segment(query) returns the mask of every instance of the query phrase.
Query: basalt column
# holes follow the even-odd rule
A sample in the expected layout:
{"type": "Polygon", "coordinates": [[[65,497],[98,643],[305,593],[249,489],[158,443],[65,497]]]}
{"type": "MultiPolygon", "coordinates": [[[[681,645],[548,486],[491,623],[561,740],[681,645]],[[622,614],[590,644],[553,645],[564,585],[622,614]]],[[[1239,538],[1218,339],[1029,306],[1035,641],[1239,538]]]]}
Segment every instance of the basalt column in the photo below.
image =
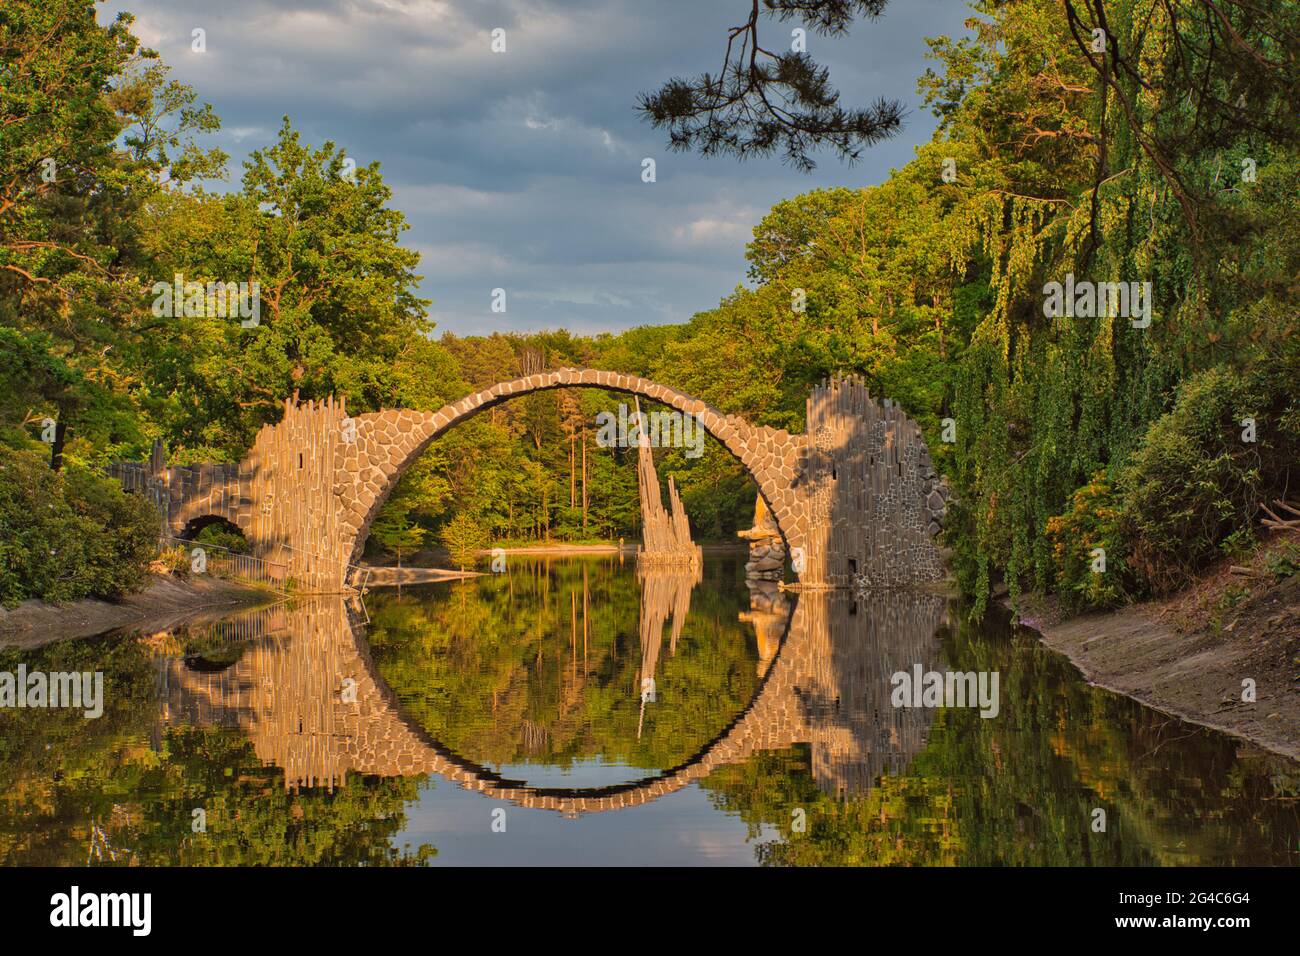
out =
{"type": "Polygon", "coordinates": [[[701,548],[693,543],[687,518],[672,478],[668,481],[669,512],[664,509],[650,445],[645,433],[638,399],[636,406],[638,445],[638,478],[640,505],[642,518],[642,545],[638,553],[638,565],[698,567],[702,564],[701,548]]]}
{"type": "Polygon", "coordinates": [[[877,404],[859,378],[830,381],[814,389],[807,401],[807,437],[799,484],[807,530],[805,554],[791,557],[804,565],[801,582],[824,588],[899,586],[936,581],[943,577],[942,558],[932,539],[931,527],[938,529],[935,512],[927,505],[927,495],[933,487],[934,473],[919,425],[888,399],[877,404]]]}
{"type": "Polygon", "coordinates": [[[331,398],[318,402],[286,401],[284,416],[279,424],[262,428],[241,468],[243,479],[250,491],[251,515],[246,533],[254,554],[284,566],[287,576],[305,591],[335,593],[343,589],[347,550],[340,522],[336,467],[337,447],[350,436],[344,403],[331,398]]]}

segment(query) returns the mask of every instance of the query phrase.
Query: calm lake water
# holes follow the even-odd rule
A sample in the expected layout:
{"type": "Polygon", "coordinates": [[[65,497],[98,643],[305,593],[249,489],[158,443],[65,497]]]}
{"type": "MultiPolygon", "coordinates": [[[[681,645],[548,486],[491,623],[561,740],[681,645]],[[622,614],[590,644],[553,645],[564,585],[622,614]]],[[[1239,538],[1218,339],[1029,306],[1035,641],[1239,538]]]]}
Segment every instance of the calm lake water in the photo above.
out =
{"type": "Polygon", "coordinates": [[[318,598],[157,633],[114,634],[28,652],[0,651],[0,671],[103,671],[104,714],[91,721],[69,710],[0,710],[0,859],[6,864],[395,864],[1070,865],[1295,864],[1300,861],[1300,765],[1177,721],[1084,683],[1073,666],[1003,619],[971,625],[960,607],[936,596],[892,591],[858,599],[845,594],[750,591],[737,557],[708,558],[701,575],[646,574],[612,556],[543,560],[512,557],[509,573],[460,582],[371,592],[363,604],[318,598]],[[894,707],[891,676],[920,670],[998,673],[998,714],[985,719],[972,707],[894,707]]]}

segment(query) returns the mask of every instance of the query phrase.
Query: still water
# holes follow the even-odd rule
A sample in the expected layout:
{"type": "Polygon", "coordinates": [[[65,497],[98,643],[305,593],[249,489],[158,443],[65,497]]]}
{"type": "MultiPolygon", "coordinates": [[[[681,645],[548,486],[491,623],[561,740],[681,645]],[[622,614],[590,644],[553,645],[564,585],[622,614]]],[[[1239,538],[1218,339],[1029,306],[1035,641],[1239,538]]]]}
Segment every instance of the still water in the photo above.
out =
{"type": "Polygon", "coordinates": [[[1002,618],[971,625],[960,607],[939,596],[895,591],[866,596],[750,589],[735,557],[708,558],[701,574],[648,573],[613,558],[515,559],[506,575],[369,593],[364,603],[317,598],[156,633],[121,633],[24,652],[0,651],[0,671],[104,672],[104,714],[90,721],[70,710],[0,710],[0,860],[5,864],[368,864],[1092,865],[1295,864],[1300,861],[1300,766],[1086,685],[1069,663],[1002,618]],[[998,673],[998,713],[985,719],[972,707],[894,707],[892,675],[920,670],[998,673]]]}

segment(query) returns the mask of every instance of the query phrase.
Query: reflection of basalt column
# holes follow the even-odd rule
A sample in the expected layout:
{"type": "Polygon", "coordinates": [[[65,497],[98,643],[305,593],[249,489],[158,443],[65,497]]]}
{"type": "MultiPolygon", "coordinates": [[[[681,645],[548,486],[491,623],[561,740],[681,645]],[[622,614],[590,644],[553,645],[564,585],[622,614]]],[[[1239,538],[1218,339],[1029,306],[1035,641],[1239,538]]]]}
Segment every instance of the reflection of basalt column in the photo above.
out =
{"type": "Polygon", "coordinates": [[[346,679],[357,680],[365,671],[358,660],[343,600],[309,601],[294,609],[278,607],[246,614],[229,621],[190,631],[190,639],[202,638],[204,646],[248,642],[245,651],[231,664],[221,669],[192,658],[163,661],[164,719],[168,724],[213,725],[237,728],[248,735],[260,760],[284,769],[286,788],[341,785],[353,762],[348,755],[349,728],[346,679]]]}
{"type": "Polygon", "coordinates": [[[736,536],[749,540],[749,559],[745,567],[747,579],[770,580],[774,581],[782,579],[786,556],[786,550],[778,527],[761,495],[756,496],[754,520],[751,529],[738,531],[736,536]]]}
{"type": "Polygon", "coordinates": [[[941,656],[937,632],[947,609],[943,596],[905,590],[892,590],[856,596],[843,591],[807,590],[788,597],[795,605],[788,632],[765,676],[763,687],[747,712],[711,750],[706,759],[711,766],[740,762],[759,750],[782,750],[805,743],[810,749],[813,776],[821,789],[834,794],[859,794],[869,789],[882,774],[899,772],[926,744],[933,715],[929,710],[892,708],[892,674],[920,663],[925,669],[937,669],[941,656]]]}
{"type": "Polygon", "coordinates": [[[882,773],[899,773],[926,744],[934,712],[925,708],[893,708],[891,676],[920,662],[925,670],[938,669],[942,655],[936,633],[946,613],[946,601],[942,596],[902,590],[870,593],[856,598],[842,592],[806,592],[799,597],[788,646],[782,650],[782,666],[787,652],[793,656],[790,664],[797,672],[792,693],[797,702],[799,728],[794,730],[794,740],[810,743],[813,775],[822,789],[830,793],[859,794],[870,788],[882,773]]]}
{"type": "Polygon", "coordinates": [[[640,675],[641,714],[638,726],[638,739],[645,713],[645,704],[654,699],[653,684],[662,643],[663,627],[671,614],[670,652],[675,653],[677,642],[689,612],[691,591],[702,578],[702,569],[697,565],[686,569],[671,569],[638,566],[638,576],[641,587],[639,634],[642,653],[640,675]]]}

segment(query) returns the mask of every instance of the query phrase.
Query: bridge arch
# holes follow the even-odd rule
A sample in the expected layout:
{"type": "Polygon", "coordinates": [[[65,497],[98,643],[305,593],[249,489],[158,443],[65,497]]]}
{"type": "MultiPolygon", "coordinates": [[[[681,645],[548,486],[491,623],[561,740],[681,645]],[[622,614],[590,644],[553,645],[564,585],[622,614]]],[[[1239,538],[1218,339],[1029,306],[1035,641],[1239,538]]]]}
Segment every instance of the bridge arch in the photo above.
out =
{"type": "Polygon", "coordinates": [[[644,397],[692,417],[750,472],[786,544],[801,587],[905,586],[943,578],[943,559],[932,538],[941,531],[948,493],[936,474],[918,424],[888,399],[878,404],[859,378],[836,379],[813,388],[806,404],[806,434],[750,424],[679,391],[631,374],[566,367],[494,385],[434,411],[387,410],[350,417],[342,401],[286,401],[281,422],[263,427],[245,459],[238,463],[167,466],[159,443],[147,463],[118,462],[109,469],[127,489],[147,494],[158,504],[164,526],[177,535],[193,518],[219,514],[243,531],[255,556],[272,560],[302,589],[323,593],[344,592],[377,513],[406,469],[431,443],[455,425],[510,398],[557,388],[592,388],[644,397]]]}
{"type": "Polygon", "coordinates": [[[236,522],[237,516],[210,513],[190,518],[180,530],[177,537],[187,541],[193,540],[204,530],[209,527],[215,526],[220,530],[239,535],[246,538],[246,533],[236,522]]]}
{"type": "MultiPolygon", "coordinates": [[[[752,425],[681,392],[636,376],[594,370],[565,368],[500,383],[429,413],[400,410],[359,415],[354,421],[355,441],[341,441],[336,452],[340,481],[339,496],[343,507],[342,522],[352,540],[345,542],[350,562],[357,563],[374,519],[407,468],[436,440],[455,426],[496,405],[527,394],[563,388],[592,388],[650,399],[691,417],[734,456],[754,479],[789,548],[804,547],[805,530],[797,512],[798,497],[794,486],[800,448],[797,438],[784,430],[752,425]],[[356,476],[349,488],[348,476],[356,476]]],[[[351,430],[341,420],[339,428],[351,437],[351,430]]]]}

